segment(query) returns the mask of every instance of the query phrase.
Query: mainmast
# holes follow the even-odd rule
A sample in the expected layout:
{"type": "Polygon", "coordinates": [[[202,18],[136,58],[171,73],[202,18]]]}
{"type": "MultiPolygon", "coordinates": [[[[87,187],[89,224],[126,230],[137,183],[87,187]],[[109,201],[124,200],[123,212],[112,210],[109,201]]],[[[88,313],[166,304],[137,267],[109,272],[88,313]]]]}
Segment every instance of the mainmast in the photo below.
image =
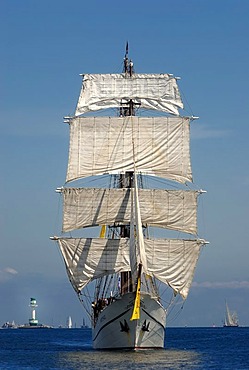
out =
{"type": "MultiPolygon", "coordinates": [[[[126,50],[123,65],[123,73],[125,74],[125,78],[130,78],[133,76],[134,72],[134,66],[132,60],[128,58],[128,41],[126,44],[126,50]]],[[[128,102],[122,103],[121,101],[121,105],[124,105],[120,107],[120,115],[121,117],[126,116],[135,116],[135,105],[131,98],[128,102]]]]}
{"type": "MultiPolygon", "coordinates": [[[[120,174],[118,183],[120,188],[134,188],[134,171],[129,171],[122,174],[120,174]]],[[[121,272],[121,294],[124,294],[128,292],[132,291],[132,284],[131,271],[121,272]]],[[[126,50],[123,65],[123,73],[125,74],[125,78],[131,78],[134,72],[134,68],[132,60],[128,58],[128,41],[126,44],[126,50]]],[[[120,117],[135,116],[135,110],[134,103],[131,98],[128,102],[122,103],[121,101],[120,113],[120,117]]],[[[120,237],[130,237],[130,225],[122,225],[120,228],[120,237]]]]}
{"type": "Polygon", "coordinates": [[[126,51],[125,55],[124,60],[123,72],[131,77],[134,71],[133,67],[133,63],[132,60],[129,60],[128,55],[128,41],[126,44],[126,51]]]}

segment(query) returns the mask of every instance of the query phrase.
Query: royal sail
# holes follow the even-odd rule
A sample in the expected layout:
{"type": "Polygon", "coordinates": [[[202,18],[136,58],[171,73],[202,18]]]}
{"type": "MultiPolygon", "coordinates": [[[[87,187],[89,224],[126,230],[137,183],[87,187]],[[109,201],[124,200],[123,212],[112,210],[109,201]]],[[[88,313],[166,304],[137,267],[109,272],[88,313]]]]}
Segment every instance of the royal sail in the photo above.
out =
{"type": "Polygon", "coordinates": [[[168,74],[134,74],[128,80],[125,74],[87,74],[83,76],[82,87],[75,114],[77,116],[84,114],[90,111],[96,111],[102,109],[113,108],[118,107],[122,104],[128,104],[131,99],[135,104],[139,104],[142,108],[153,109],[178,115],[178,108],[183,108],[176,78],[168,74]]]}
{"type": "Polygon", "coordinates": [[[52,238],[57,242],[63,258],[69,279],[92,322],[93,347],[97,349],[130,349],[163,348],[167,315],[176,300],[187,298],[201,249],[206,242],[198,237],[197,222],[198,198],[203,191],[191,188],[192,174],[190,155],[190,126],[192,118],[179,115],[179,111],[183,106],[176,78],[170,74],[135,74],[133,64],[128,58],[128,48],[127,44],[123,73],[117,74],[84,74],[82,87],[74,116],[66,118],[70,133],[68,166],[65,185],[57,190],[63,201],[62,234],[52,238]],[[103,110],[103,115],[94,117],[91,112],[103,110]],[[116,108],[114,117],[109,116],[110,108],[116,108]],[[87,232],[96,233],[94,237],[87,232]]]}

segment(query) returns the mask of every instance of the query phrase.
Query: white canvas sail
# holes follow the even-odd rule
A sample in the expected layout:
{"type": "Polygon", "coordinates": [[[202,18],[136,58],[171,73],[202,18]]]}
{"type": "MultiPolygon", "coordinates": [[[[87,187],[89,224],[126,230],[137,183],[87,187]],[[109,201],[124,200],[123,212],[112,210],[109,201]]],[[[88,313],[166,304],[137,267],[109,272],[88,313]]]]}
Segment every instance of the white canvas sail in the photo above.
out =
{"type": "Polygon", "coordinates": [[[70,120],[70,139],[69,158],[67,176],[67,182],[90,176],[105,174],[125,173],[127,171],[133,171],[134,164],[133,157],[133,147],[132,140],[134,140],[136,169],[138,173],[153,175],[181,182],[192,181],[189,146],[189,118],[183,117],[127,117],[123,118],[117,117],[79,117],[70,120]]]}
{"type": "Polygon", "coordinates": [[[127,104],[131,98],[135,104],[139,104],[140,108],[153,109],[178,115],[178,108],[183,108],[183,106],[176,80],[172,75],[166,74],[136,74],[131,77],[133,78],[128,78],[123,74],[85,74],[83,78],[83,82],[81,91],[76,109],[75,116],[81,115],[90,111],[98,111],[96,110],[119,107],[123,104],[127,104]]]}
{"type": "Polygon", "coordinates": [[[79,239],[75,238],[57,238],[58,243],[65,263],[70,280],[76,292],[82,290],[87,283],[94,279],[117,272],[127,271],[129,268],[129,254],[128,239],[124,239],[86,238],[88,239],[82,238],[79,239]]]}
{"type": "MultiPolygon", "coordinates": [[[[127,224],[130,222],[131,208],[131,189],[125,189],[77,188],[62,188],[64,202],[63,221],[63,232],[71,231],[75,229],[92,226],[103,225],[110,225],[115,223],[122,224],[127,224]]],[[[147,225],[171,229],[193,234],[197,233],[197,199],[199,192],[195,191],[149,189],[138,189],[138,194],[140,206],[140,211],[142,223],[147,225]]]]}
{"type": "MultiPolygon", "coordinates": [[[[57,238],[67,269],[70,279],[76,291],[82,290],[87,283],[102,276],[118,272],[126,271],[130,269],[130,262],[129,239],[121,238],[122,239],[89,238],[85,239],[69,238],[57,238]]],[[[198,258],[201,246],[206,242],[198,240],[164,239],[144,239],[144,243],[147,262],[147,268],[149,273],[171,287],[177,293],[186,299],[192,280],[194,271],[198,258]]]]}
{"type": "Polygon", "coordinates": [[[201,247],[207,242],[203,240],[166,239],[145,239],[146,245],[146,253],[148,261],[148,271],[161,281],[170,286],[175,292],[180,294],[185,299],[186,299],[191,285],[195,268],[198,260],[201,247]]]}

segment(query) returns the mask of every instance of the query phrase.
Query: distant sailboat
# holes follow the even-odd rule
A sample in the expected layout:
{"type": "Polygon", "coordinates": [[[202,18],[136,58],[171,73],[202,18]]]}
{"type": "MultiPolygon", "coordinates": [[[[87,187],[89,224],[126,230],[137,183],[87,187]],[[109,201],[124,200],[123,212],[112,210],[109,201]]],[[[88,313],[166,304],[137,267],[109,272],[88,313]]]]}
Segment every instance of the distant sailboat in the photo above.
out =
{"type": "Polygon", "coordinates": [[[67,328],[71,329],[72,327],[72,321],[71,316],[69,316],[67,322],[67,328]]]}
{"type": "Polygon", "coordinates": [[[229,309],[227,302],[226,303],[226,310],[224,323],[223,327],[237,327],[239,326],[237,313],[235,312],[231,312],[229,309]]]}
{"type": "Polygon", "coordinates": [[[0,328],[1,329],[16,329],[18,327],[15,323],[14,320],[11,322],[8,321],[3,324],[0,328]]]}
{"type": "Polygon", "coordinates": [[[85,321],[84,317],[83,320],[81,327],[83,329],[88,329],[89,328],[85,321]]]}

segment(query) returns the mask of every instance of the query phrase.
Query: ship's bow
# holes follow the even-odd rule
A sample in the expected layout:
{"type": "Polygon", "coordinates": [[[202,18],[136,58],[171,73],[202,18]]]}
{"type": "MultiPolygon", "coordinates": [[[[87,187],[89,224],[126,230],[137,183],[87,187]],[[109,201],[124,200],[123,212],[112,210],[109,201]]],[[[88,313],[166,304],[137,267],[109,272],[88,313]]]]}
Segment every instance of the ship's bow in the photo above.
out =
{"type": "Polygon", "coordinates": [[[166,321],[166,312],[159,302],[149,294],[145,294],[141,293],[140,310],[140,318],[135,320],[130,321],[134,305],[135,293],[127,293],[121,297],[105,307],[99,315],[95,326],[93,329],[93,347],[96,349],[128,349],[132,350],[139,349],[149,349],[164,348],[164,336],[166,321]]]}

